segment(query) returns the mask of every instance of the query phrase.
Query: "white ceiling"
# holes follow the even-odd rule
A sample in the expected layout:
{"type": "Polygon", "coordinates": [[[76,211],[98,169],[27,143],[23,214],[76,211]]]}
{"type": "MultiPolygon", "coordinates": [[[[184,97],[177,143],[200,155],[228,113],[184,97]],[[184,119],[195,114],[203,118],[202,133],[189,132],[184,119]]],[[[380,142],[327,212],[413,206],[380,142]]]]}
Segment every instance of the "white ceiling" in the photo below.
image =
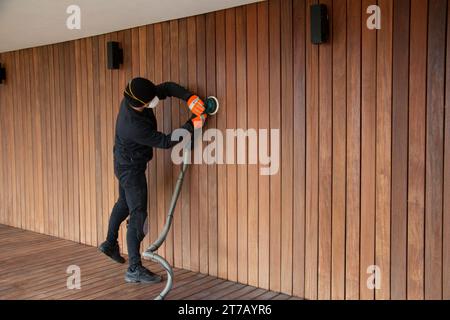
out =
{"type": "Polygon", "coordinates": [[[260,0],[0,0],[0,52],[3,52],[61,42],[126,29],[147,24],[190,16],[259,1],[260,0]],[[66,21],[69,16],[66,12],[67,7],[74,4],[79,6],[81,10],[81,30],[69,30],[66,26],[66,21]]]}

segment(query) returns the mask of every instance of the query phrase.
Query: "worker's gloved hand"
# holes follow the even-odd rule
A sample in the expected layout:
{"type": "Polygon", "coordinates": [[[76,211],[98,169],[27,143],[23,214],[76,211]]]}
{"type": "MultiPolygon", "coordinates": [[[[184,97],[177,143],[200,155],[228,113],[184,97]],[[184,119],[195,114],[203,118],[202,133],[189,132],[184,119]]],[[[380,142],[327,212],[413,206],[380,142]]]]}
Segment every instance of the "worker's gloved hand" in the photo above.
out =
{"type": "Polygon", "coordinates": [[[188,100],[188,106],[190,110],[193,114],[197,116],[201,116],[205,111],[205,109],[204,102],[196,95],[192,95],[188,100]]]}
{"type": "Polygon", "coordinates": [[[196,116],[191,118],[191,121],[195,129],[199,129],[203,127],[205,123],[207,118],[207,114],[202,114],[198,116],[196,116]]]}

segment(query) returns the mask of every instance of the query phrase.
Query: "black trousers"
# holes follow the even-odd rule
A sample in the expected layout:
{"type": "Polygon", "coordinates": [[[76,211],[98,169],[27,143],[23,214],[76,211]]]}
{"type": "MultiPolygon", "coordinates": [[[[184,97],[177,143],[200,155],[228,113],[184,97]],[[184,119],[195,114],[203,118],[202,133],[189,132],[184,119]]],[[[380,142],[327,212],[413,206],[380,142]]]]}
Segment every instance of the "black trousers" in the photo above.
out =
{"type": "Polygon", "coordinates": [[[127,168],[121,167],[115,164],[114,167],[115,174],[119,181],[119,197],[112,210],[109,222],[107,237],[107,241],[112,244],[117,242],[120,224],[129,216],[129,220],[126,237],[128,250],[129,262],[131,268],[141,263],[140,249],[140,245],[145,236],[144,226],[147,216],[147,183],[145,173],[146,166],[127,168]]]}

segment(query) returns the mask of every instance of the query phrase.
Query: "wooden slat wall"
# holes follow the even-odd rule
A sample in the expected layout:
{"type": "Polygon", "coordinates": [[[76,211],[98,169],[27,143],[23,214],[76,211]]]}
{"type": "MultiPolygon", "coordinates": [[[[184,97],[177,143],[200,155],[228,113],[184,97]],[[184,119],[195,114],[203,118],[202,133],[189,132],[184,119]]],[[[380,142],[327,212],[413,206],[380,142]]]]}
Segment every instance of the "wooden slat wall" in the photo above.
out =
{"type": "MultiPolygon", "coordinates": [[[[158,82],[173,80],[204,96],[216,95],[221,103],[221,112],[209,121],[208,128],[280,129],[280,170],[276,176],[259,175],[260,165],[195,165],[190,168],[176,211],[173,228],[160,252],[175,266],[310,299],[450,299],[450,37],[449,4],[447,0],[270,0],[249,5],[68,42],[0,54],[0,62],[6,66],[8,79],[0,88],[0,223],[35,231],[96,246],[105,238],[109,214],[118,194],[112,163],[112,152],[115,121],[124,86],[130,77],[143,76],[158,82]],[[319,46],[310,45],[309,5],[320,2],[328,6],[332,32],[329,43],[319,46]],[[124,48],[124,64],[119,71],[106,69],[106,41],[119,40],[124,48]],[[377,31],[366,28],[367,6],[378,3],[382,13],[382,29],[377,31]],[[368,267],[375,264],[381,269],[381,288],[375,291],[367,289],[368,267]]],[[[170,151],[158,150],[148,169],[149,197],[149,234],[143,245],[148,245],[162,229],[171,194],[179,168],[170,164],[170,151]]],[[[184,122],[189,115],[184,103],[173,99],[164,101],[156,111],[160,129],[168,133],[184,122]]],[[[121,226],[120,243],[126,253],[126,226],[121,226]]]]}

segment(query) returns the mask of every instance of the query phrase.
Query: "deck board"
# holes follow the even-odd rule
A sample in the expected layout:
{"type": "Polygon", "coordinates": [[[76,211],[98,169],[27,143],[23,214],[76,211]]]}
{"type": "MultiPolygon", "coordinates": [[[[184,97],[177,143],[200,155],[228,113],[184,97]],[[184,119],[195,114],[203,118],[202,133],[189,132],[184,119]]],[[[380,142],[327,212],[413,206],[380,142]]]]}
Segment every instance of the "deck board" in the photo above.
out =
{"type": "MultiPolygon", "coordinates": [[[[154,298],[164,286],[165,282],[153,285],[131,284],[126,283],[123,279],[127,264],[122,265],[115,263],[98,252],[97,248],[49,236],[2,225],[0,227],[0,299],[55,300],[59,299],[72,300],[110,299],[114,300],[127,299],[148,300],[154,298]],[[81,289],[69,290],[66,286],[67,279],[70,275],[66,272],[69,265],[76,265],[80,267],[81,273],[81,289]]],[[[210,300],[215,299],[238,299],[242,300],[257,299],[288,299],[292,297],[274,292],[182,269],[174,268],[174,286],[166,299],[210,300]]],[[[165,276],[165,272],[159,265],[152,262],[144,261],[144,265],[157,273],[165,276]]]]}

